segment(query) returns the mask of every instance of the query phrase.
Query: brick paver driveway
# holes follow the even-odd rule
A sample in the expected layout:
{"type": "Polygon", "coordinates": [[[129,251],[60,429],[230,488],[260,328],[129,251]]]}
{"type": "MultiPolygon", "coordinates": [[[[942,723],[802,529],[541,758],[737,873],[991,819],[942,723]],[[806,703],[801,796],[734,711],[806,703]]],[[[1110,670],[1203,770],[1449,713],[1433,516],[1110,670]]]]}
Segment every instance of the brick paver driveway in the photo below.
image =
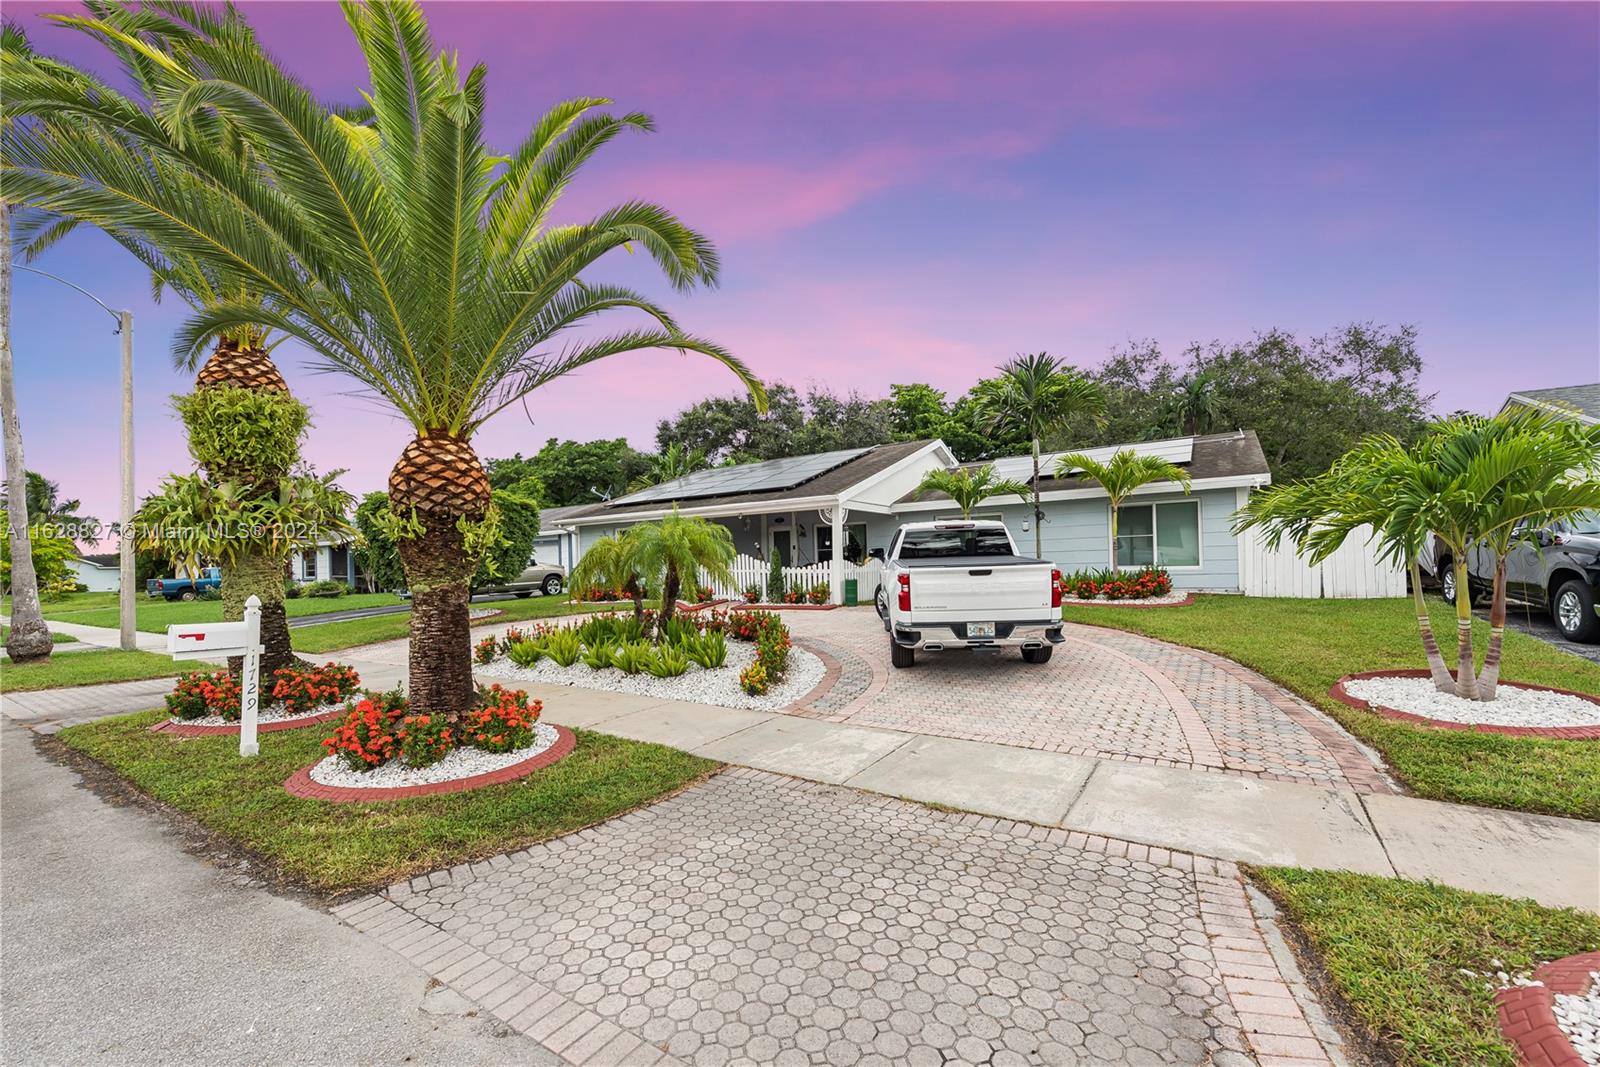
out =
{"type": "Polygon", "coordinates": [[[1070,624],[1048,665],[1027,665],[1015,651],[997,657],[950,653],[920,655],[913,669],[897,670],[889,665],[887,637],[871,608],[824,612],[786,612],[785,619],[801,644],[835,662],[838,674],[830,689],[792,711],[833,721],[1083,755],[1376,792],[1390,791],[1385,779],[1350,737],[1299,699],[1235,663],[1206,653],[1108,629],[1070,624]]]}
{"type": "Polygon", "coordinates": [[[1326,1062],[1259,936],[1238,883],[1195,858],[1032,827],[936,811],[894,799],[752,771],[728,771],[669,800],[563,839],[391,888],[388,900],[357,901],[341,912],[572,1062],[818,1065],[1099,1064],[1254,1064],[1241,1027],[1265,1018],[1269,1044],[1326,1062]]]}

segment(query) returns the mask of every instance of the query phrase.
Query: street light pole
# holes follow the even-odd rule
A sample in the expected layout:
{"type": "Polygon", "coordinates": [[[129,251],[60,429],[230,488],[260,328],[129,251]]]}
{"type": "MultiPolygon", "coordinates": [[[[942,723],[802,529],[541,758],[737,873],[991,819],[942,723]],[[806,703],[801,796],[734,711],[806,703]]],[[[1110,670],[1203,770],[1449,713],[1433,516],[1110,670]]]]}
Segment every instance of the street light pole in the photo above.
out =
{"type": "Polygon", "coordinates": [[[119,545],[120,552],[119,601],[119,646],[128,652],[137,649],[134,548],[133,538],[134,490],[133,383],[133,350],[132,345],[133,315],[131,311],[113,309],[91,293],[67,279],[21,264],[14,264],[15,268],[56,281],[73,289],[92,300],[115,318],[121,339],[122,412],[121,427],[121,457],[122,491],[119,545]]]}

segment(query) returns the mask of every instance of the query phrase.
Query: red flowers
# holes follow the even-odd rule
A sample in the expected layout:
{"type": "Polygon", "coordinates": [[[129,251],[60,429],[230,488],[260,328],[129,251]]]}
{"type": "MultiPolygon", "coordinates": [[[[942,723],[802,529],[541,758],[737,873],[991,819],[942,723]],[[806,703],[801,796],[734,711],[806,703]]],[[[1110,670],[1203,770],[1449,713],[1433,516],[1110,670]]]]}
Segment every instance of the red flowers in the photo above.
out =
{"type": "Polygon", "coordinates": [[[273,673],[275,680],[271,692],[272,698],[282,703],[286,711],[291,715],[305,713],[325,705],[341,702],[356,691],[360,683],[359,675],[351,668],[331,661],[319,667],[306,669],[294,668],[282,668],[273,673]]]}
{"type": "Polygon", "coordinates": [[[1062,578],[1062,587],[1080,600],[1102,598],[1110,600],[1141,599],[1163,596],[1172,590],[1171,576],[1162,568],[1147,566],[1138,571],[1118,572],[1106,571],[1077,573],[1062,578]]]}
{"type": "Polygon", "coordinates": [[[224,670],[215,672],[195,672],[179,676],[173,692],[165,697],[166,706],[172,716],[185,720],[202,718],[211,715],[219,716],[229,722],[237,721],[241,715],[242,688],[239,681],[224,670]]]}
{"type": "Polygon", "coordinates": [[[330,753],[339,756],[351,768],[358,771],[372,770],[398,754],[400,741],[395,728],[396,722],[403,714],[403,708],[393,710],[382,708],[370,698],[364,698],[352,708],[346,718],[322,744],[330,753]]]}
{"type": "Polygon", "coordinates": [[[496,684],[479,691],[480,706],[461,717],[462,742],[489,752],[502,753],[526,747],[532,743],[535,725],[542,710],[542,703],[536,700],[529,703],[525,690],[510,691],[496,684]]]}
{"type": "Polygon", "coordinates": [[[481,665],[486,665],[493,661],[499,650],[499,641],[495,636],[491,635],[483,638],[474,644],[473,649],[474,660],[481,665]]]}
{"type": "Polygon", "coordinates": [[[425,767],[433,764],[444,758],[457,744],[457,733],[444,718],[438,716],[420,715],[407,715],[401,719],[395,734],[399,744],[400,756],[404,762],[413,767],[425,767]]]}

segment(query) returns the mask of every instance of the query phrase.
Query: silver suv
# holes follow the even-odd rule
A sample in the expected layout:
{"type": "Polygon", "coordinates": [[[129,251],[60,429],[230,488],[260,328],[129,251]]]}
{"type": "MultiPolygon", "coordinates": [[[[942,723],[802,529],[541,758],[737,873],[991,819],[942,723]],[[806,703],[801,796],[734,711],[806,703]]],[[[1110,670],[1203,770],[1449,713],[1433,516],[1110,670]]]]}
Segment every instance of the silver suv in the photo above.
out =
{"type": "MultiPolygon", "coordinates": [[[[1548,529],[1531,531],[1513,548],[1507,560],[1507,599],[1548,611],[1556,627],[1571,641],[1600,644],[1600,619],[1595,608],[1600,599],[1600,512],[1590,512],[1548,529]]],[[[1475,600],[1490,594],[1494,575],[1494,555],[1482,547],[1473,548],[1468,559],[1469,593],[1475,600]]],[[[1438,549],[1435,569],[1444,599],[1453,603],[1458,590],[1448,549],[1438,549]]]]}

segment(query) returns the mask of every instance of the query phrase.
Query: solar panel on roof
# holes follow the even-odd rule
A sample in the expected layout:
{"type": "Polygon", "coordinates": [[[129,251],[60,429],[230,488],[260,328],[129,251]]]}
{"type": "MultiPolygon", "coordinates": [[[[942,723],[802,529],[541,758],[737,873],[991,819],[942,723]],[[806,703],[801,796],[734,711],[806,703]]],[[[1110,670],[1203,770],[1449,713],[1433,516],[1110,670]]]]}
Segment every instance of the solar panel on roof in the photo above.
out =
{"type": "Polygon", "coordinates": [[[872,448],[857,448],[701,471],[621,497],[611,502],[611,506],[627,506],[655,502],[665,502],[793,488],[829,472],[869,452],[872,448]]]}

